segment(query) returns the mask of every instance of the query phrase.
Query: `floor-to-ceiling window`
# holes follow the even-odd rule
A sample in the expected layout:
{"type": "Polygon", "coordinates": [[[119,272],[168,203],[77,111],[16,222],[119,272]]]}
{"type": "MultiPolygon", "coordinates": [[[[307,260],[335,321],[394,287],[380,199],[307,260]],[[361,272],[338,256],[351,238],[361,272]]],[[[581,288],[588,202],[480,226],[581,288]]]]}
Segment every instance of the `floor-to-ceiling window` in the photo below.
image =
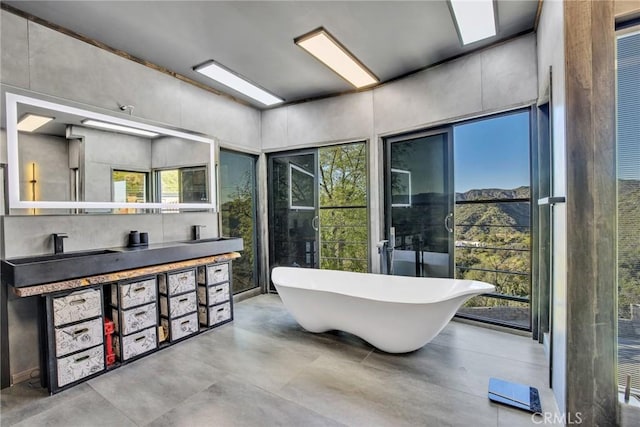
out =
{"type": "Polygon", "coordinates": [[[367,151],[365,142],[357,142],[269,155],[269,230],[270,266],[292,266],[354,271],[368,271],[367,170],[367,151]]]}
{"type": "Polygon", "coordinates": [[[628,384],[632,393],[635,397],[635,404],[640,403],[640,27],[636,26],[619,31],[617,39],[617,148],[618,170],[617,210],[618,234],[618,368],[620,388],[624,389],[628,384]]]}
{"type": "Polygon", "coordinates": [[[233,292],[238,293],[254,288],[258,286],[257,229],[256,168],[257,156],[221,149],[220,154],[220,194],[221,236],[243,237],[244,247],[242,257],[234,261],[233,270],[233,292]]]}
{"type": "Polygon", "coordinates": [[[454,126],[455,204],[455,277],[480,280],[496,285],[496,292],[490,295],[475,297],[466,303],[457,314],[484,320],[529,329],[530,325],[530,292],[531,276],[530,253],[530,214],[531,210],[530,193],[530,114],[528,109],[482,119],[454,126]]]}
{"type": "Polygon", "coordinates": [[[473,298],[458,312],[459,316],[530,330],[531,247],[530,142],[530,109],[516,111],[465,122],[442,128],[385,138],[385,203],[387,236],[394,247],[390,274],[431,277],[451,277],[480,280],[496,285],[496,293],[473,298]]]}
{"type": "Polygon", "coordinates": [[[320,267],[326,269],[368,272],[368,240],[366,143],[353,143],[333,146],[319,149],[319,184],[320,188],[319,201],[320,267]]]}

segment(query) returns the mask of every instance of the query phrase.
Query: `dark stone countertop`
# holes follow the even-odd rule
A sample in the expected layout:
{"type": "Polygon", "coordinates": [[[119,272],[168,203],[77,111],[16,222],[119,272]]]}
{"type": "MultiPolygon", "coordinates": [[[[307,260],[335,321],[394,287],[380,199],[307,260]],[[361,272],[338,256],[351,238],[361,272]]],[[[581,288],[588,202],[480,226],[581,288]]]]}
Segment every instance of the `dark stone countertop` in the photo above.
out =
{"type": "Polygon", "coordinates": [[[19,288],[83,278],[110,273],[207,257],[244,250],[243,240],[239,238],[218,238],[195,241],[175,242],[153,244],[148,246],[112,248],[66,253],[59,256],[47,255],[7,259],[1,261],[1,279],[3,284],[19,288]]]}

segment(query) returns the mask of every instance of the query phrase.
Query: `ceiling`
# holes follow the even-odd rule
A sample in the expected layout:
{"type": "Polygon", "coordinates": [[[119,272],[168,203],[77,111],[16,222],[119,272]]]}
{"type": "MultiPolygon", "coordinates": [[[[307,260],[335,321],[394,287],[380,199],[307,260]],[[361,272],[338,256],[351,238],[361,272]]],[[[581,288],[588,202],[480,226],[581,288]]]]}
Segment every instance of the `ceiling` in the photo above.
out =
{"type": "Polygon", "coordinates": [[[213,59],[285,100],[291,102],[351,91],[353,87],[292,42],[294,38],[322,26],[330,32],[384,82],[465,53],[500,41],[533,29],[539,0],[497,0],[498,36],[463,47],[459,40],[447,1],[426,1],[2,1],[12,7],[128,53],[248,102],[259,108],[263,106],[193,71],[194,66],[213,59]]]}

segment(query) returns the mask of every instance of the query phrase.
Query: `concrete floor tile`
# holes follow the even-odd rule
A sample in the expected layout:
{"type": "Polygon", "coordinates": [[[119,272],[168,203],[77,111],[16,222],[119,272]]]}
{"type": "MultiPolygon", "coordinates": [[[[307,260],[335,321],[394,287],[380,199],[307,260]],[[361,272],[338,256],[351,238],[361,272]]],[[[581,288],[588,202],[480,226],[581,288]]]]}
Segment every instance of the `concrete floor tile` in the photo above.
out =
{"type": "Polygon", "coordinates": [[[295,346],[288,346],[279,341],[263,335],[237,328],[229,328],[216,335],[214,341],[201,340],[199,336],[197,341],[182,343],[174,348],[181,358],[190,358],[213,367],[222,372],[235,375],[256,386],[269,390],[277,390],[318,357],[318,353],[297,351],[295,346]]]}
{"type": "Polygon", "coordinates": [[[66,402],[91,390],[85,382],[57,394],[50,396],[47,390],[39,386],[39,380],[32,380],[28,382],[24,382],[2,390],[0,393],[0,426],[6,426],[13,425],[23,420],[53,408],[57,405],[66,402]]]}
{"type": "Polygon", "coordinates": [[[122,413],[96,392],[88,388],[81,395],[73,397],[64,396],[64,401],[40,413],[15,424],[16,427],[38,427],[42,426],[79,427],[94,427],[103,426],[124,427],[136,425],[122,413]]]}
{"type": "Polygon", "coordinates": [[[193,395],[209,387],[222,376],[223,372],[211,366],[185,356],[180,352],[175,351],[178,347],[172,347],[123,366],[106,374],[88,381],[89,385],[112,404],[138,424],[142,425],[177,406],[193,395]]]}
{"type": "Polygon", "coordinates": [[[153,421],[149,426],[183,426],[187,427],[198,426],[283,426],[339,426],[343,424],[289,401],[276,396],[253,385],[227,378],[215,384],[166,414],[153,421]]]}
{"type": "Polygon", "coordinates": [[[416,352],[405,354],[395,355],[377,351],[372,353],[363,361],[364,365],[394,372],[417,376],[439,386],[483,397],[487,394],[489,379],[495,377],[514,382],[525,383],[535,387],[546,388],[545,375],[547,371],[545,367],[506,358],[430,343],[416,352]]]}
{"type": "Polygon", "coordinates": [[[473,351],[539,365],[546,365],[546,359],[540,345],[529,337],[473,325],[453,320],[449,323],[438,336],[433,339],[432,343],[444,345],[460,349],[473,351]]]}
{"type": "Polygon", "coordinates": [[[318,412],[349,425],[397,426],[401,425],[456,426],[470,425],[483,426],[495,426],[497,422],[497,410],[487,399],[450,390],[431,383],[419,377],[385,371],[355,363],[327,358],[320,358],[281,390],[277,394],[318,412]]]}

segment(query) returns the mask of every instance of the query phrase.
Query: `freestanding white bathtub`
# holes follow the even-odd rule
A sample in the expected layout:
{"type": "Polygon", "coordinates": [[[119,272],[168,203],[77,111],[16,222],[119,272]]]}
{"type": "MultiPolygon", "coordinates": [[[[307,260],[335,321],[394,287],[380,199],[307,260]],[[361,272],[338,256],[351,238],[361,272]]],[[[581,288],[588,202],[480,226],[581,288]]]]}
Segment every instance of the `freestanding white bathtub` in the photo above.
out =
{"type": "Polygon", "coordinates": [[[462,304],[472,296],[495,291],[495,286],[483,282],[468,280],[408,277],[289,267],[277,267],[272,270],[271,277],[285,306],[300,325],[306,330],[316,333],[332,330],[341,330],[358,336],[381,350],[391,353],[404,353],[419,349],[435,337],[448,323],[462,304]]]}

